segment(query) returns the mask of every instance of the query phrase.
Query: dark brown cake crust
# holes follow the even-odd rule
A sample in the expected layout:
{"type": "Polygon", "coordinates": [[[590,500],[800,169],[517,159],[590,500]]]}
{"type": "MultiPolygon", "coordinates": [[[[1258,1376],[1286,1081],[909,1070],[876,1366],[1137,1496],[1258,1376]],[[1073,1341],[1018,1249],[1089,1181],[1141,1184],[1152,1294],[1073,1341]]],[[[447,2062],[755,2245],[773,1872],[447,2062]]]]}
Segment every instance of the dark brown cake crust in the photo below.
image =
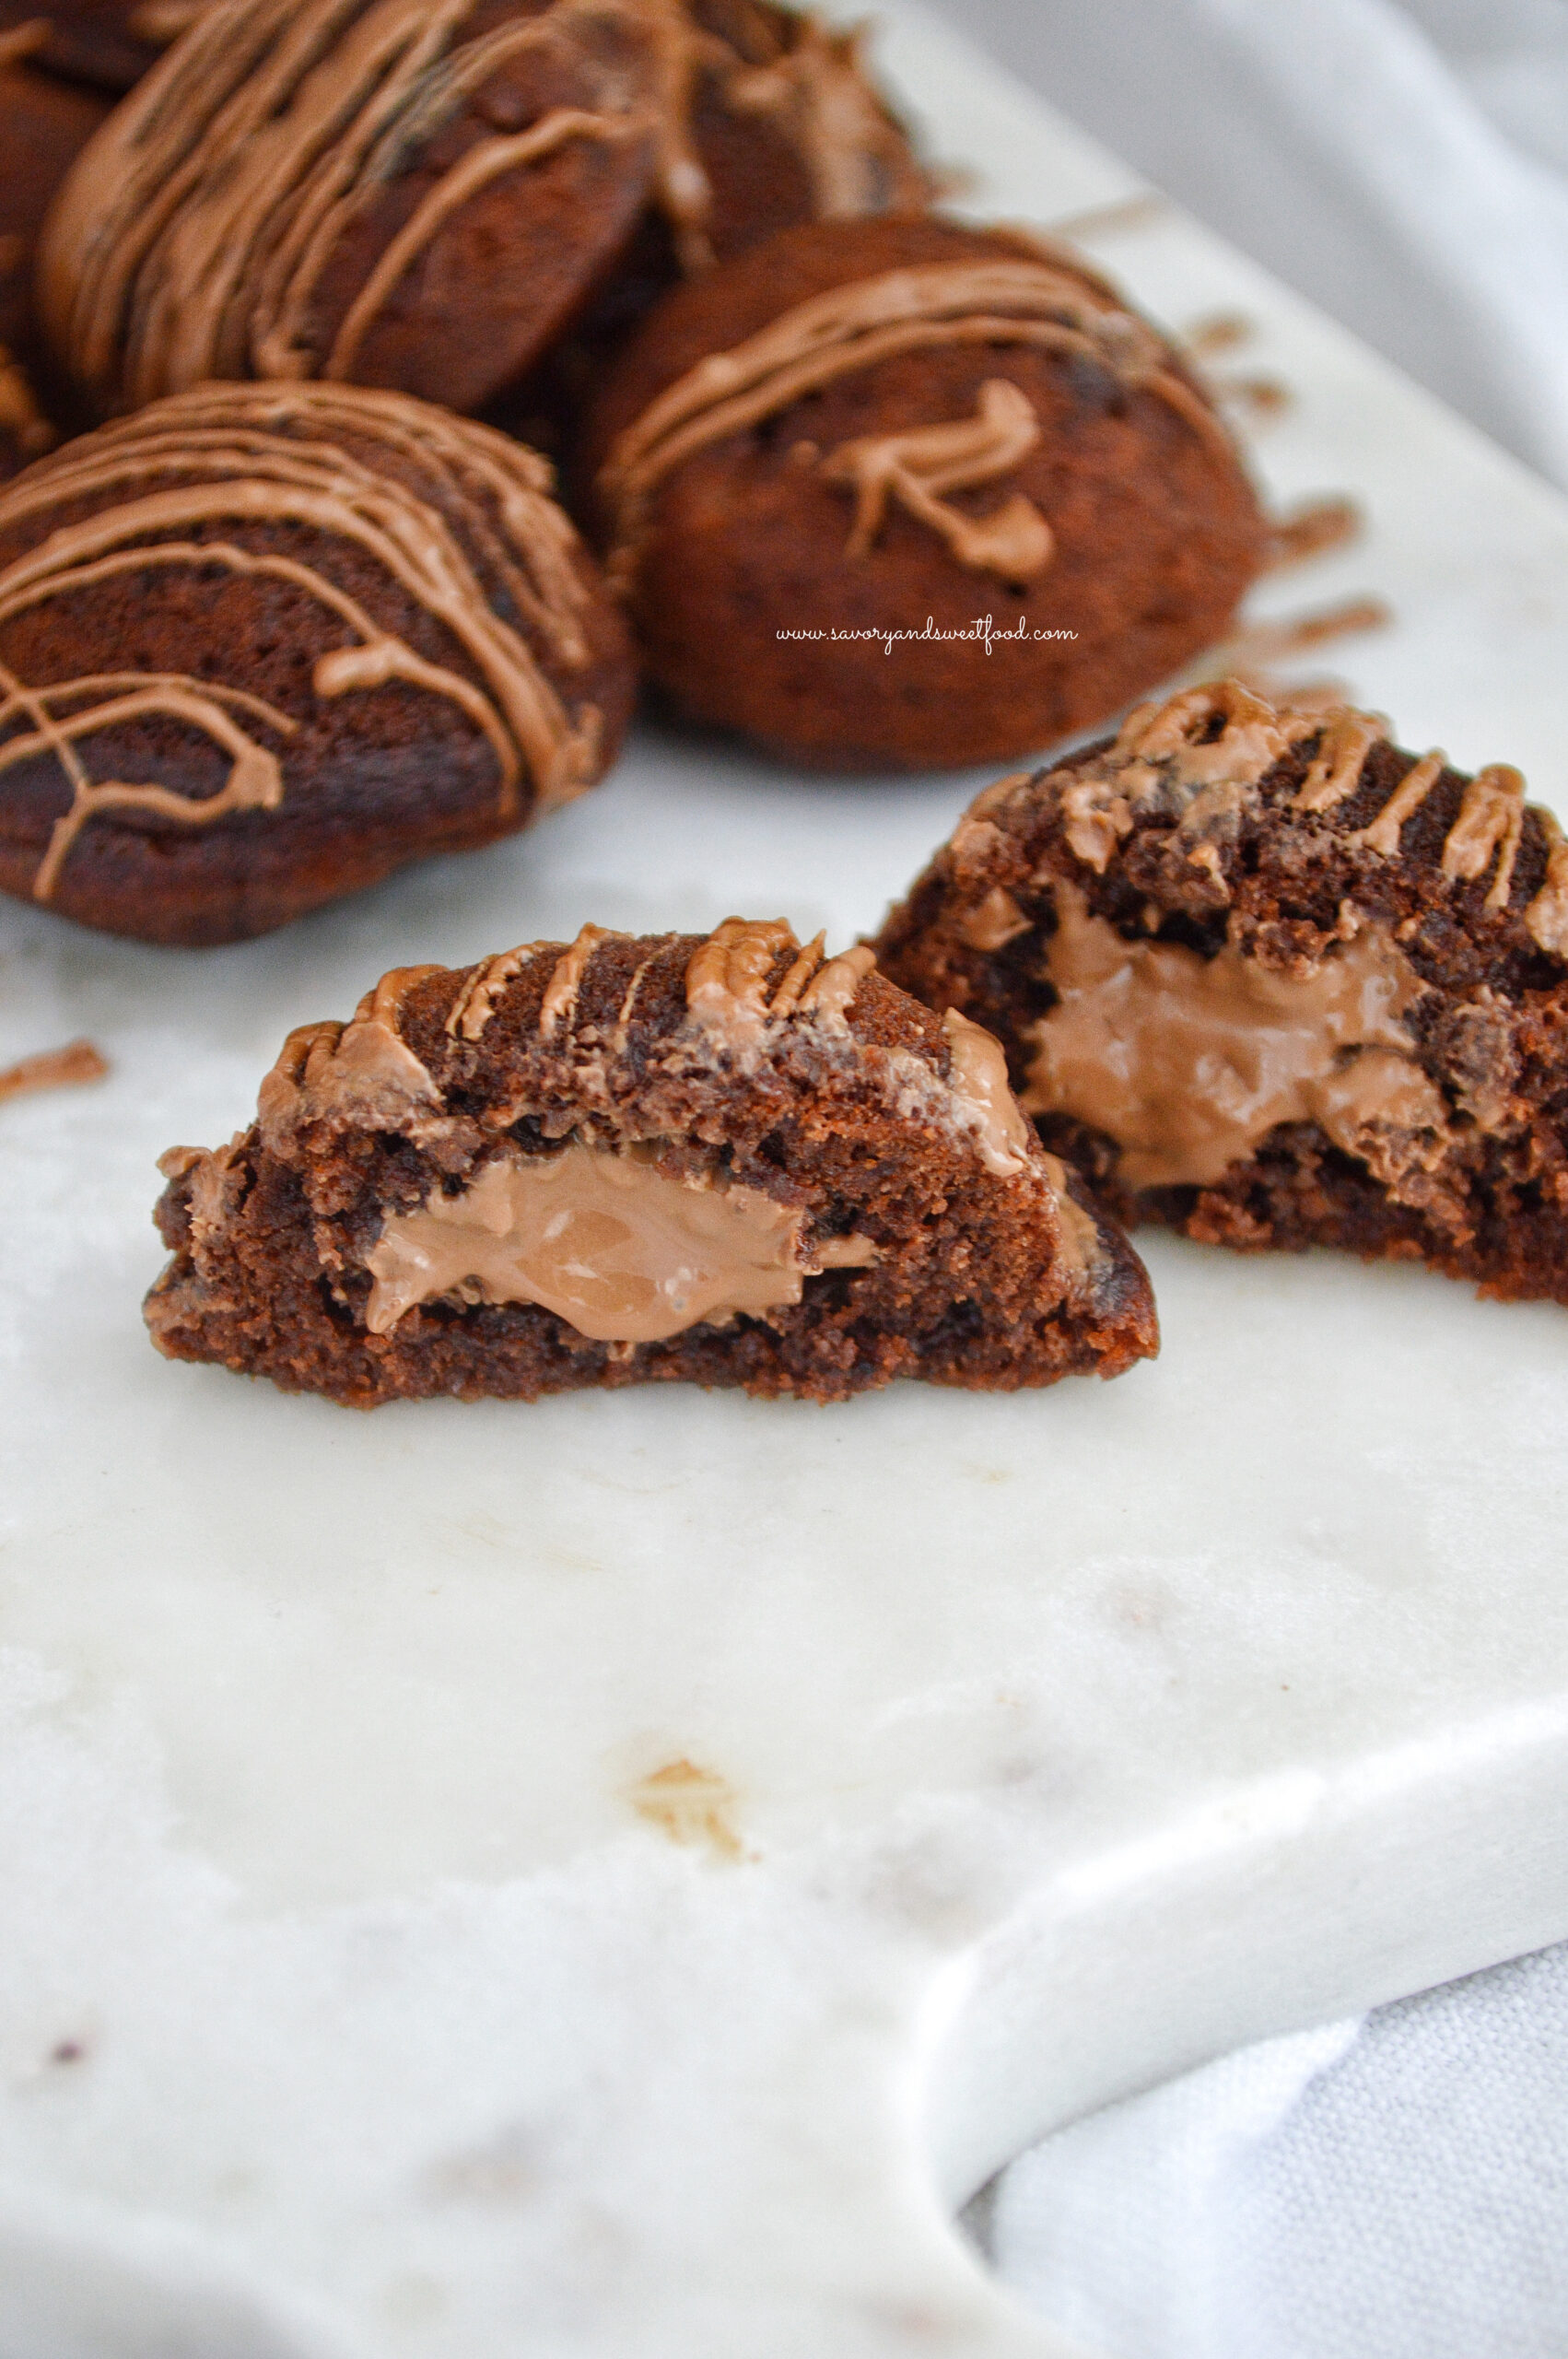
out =
{"type": "Polygon", "coordinates": [[[516,1396],[649,1380],[684,1380],[833,1401],[903,1375],[978,1389],[1043,1384],[1072,1372],[1117,1373],[1156,1348],[1152,1300],[1142,1266],[1114,1226],[1036,1144],[1015,1112],[968,1097],[955,1035],[865,968],[864,953],[822,965],[820,943],[802,952],[786,926],[730,923],[713,937],[626,937],[587,927],[575,945],[534,945],[462,972],[416,968],[387,977],[350,1026],[312,1026],[292,1036],[262,1093],[257,1123],[216,1155],[174,1150],[158,1222],[175,1256],[146,1303],[153,1339],[169,1356],[215,1361],[361,1407],[405,1395],[516,1396]],[[475,1185],[488,1166],[558,1156],[566,1139],[624,1156],[652,1141],[662,1169],[785,1208],[801,1225],[801,1299],[760,1316],[703,1321],[660,1341],[595,1341],[532,1301],[427,1298],[372,1333],[367,1262],[394,1215],[475,1185]]]}
{"type": "Polygon", "coordinates": [[[173,398],[61,449],[0,491],[0,887],[85,923],[157,942],[199,945],[257,934],[427,854],[474,847],[513,831],[591,784],[614,756],[634,694],[625,633],[534,453],[483,428],[398,396],[345,387],[213,387],[173,398]]]}
{"type": "Polygon", "coordinates": [[[845,40],[755,0],[216,0],[118,111],[64,190],[43,249],[41,284],[52,338],[64,366],[101,410],[124,409],[209,378],[323,378],[394,388],[471,413],[509,394],[584,311],[625,314],[632,280],[697,268],[784,220],[883,201],[887,182],[907,198],[919,184],[901,133],[876,103],[845,40]],[[608,281],[624,285],[603,311],[608,281]]]}
{"type": "Polygon", "coordinates": [[[1183,360],[1080,259],[1022,233],[898,217],[804,225],[668,298],[634,338],[591,414],[578,475],[594,485],[595,528],[639,632],[650,675],[681,711],[825,769],[920,768],[1017,756],[1105,717],[1221,635],[1265,557],[1266,525],[1228,434],[1183,360]],[[732,358],[744,348],[744,414],[731,417],[732,358]],[[821,300],[842,289],[825,330],[821,300]],[[681,403],[689,424],[660,424],[681,403]]]}
{"type": "Polygon", "coordinates": [[[38,238],[51,200],[75,159],[106,117],[108,104],[93,92],[71,87],[39,70],[29,51],[5,61],[5,34],[0,31],[0,342],[17,360],[32,369],[39,358],[32,303],[32,276],[38,238]]]}
{"type": "MultiPolygon", "coordinates": [[[[1246,1250],[1333,1245],[1370,1258],[1417,1258],[1499,1297],[1568,1299],[1568,852],[1551,814],[1525,803],[1519,773],[1499,765],[1470,779],[1433,754],[1418,762],[1367,715],[1278,712],[1233,682],[1135,712],[1117,738],[985,791],[885,925],[877,948],[890,976],[934,1009],[960,1008],[1003,1040],[1013,1082],[1048,1143],[1077,1164],[1128,1221],[1158,1220],[1200,1240],[1246,1250]],[[1346,1035],[1321,1078],[1337,1096],[1322,1119],[1281,1121],[1201,1184],[1129,1185],[1129,1138],[1049,1105],[1054,1067],[1042,1046],[1065,1005],[1052,975],[1058,934],[1086,917],[1110,927],[1135,968],[1155,945],[1195,955],[1179,973],[1189,1008],[1222,958],[1288,1016],[1293,985],[1326,995],[1355,958],[1368,960],[1361,1009],[1369,1047],[1346,1035]]],[[[1191,1140],[1191,1107],[1175,1109],[1169,1135],[1191,1140]]]]}
{"type": "Polygon", "coordinates": [[[29,374],[6,346],[0,342],[0,485],[53,447],[59,437],[44,414],[29,374]]]}
{"type": "Polygon", "coordinates": [[[36,26],[42,29],[28,45],[37,64],[52,75],[116,96],[129,90],[198,12],[203,0],[67,0],[64,6],[56,0],[0,0],[0,49],[9,34],[22,33],[36,26]]]}

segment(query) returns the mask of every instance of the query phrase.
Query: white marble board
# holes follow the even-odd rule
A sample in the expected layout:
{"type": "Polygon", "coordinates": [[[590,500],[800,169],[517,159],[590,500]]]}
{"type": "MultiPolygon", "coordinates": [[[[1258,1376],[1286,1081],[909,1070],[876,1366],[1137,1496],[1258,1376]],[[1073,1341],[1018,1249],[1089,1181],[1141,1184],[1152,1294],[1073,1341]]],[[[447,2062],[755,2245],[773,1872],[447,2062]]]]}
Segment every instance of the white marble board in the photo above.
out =
{"type": "MultiPolygon", "coordinates": [[[[903,1389],[832,1410],[665,1391],[517,1405],[411,1404],[365,1417],[154,1356],[140,1328],[158,1150],[232,1132],[287,1026],[348,1008],[387,964],[477,955],[594,921],[650,930],[778,910],[839,945],[875,921],[978,781],[807,783],[731,754],[644,734],[608,785],[529,839],[423,870],[254,946],[182,955],[112,944],[8,903],[0,914],[0,1060],[85,1031],[113,1058],[107,1084],[5,1108],[0,1536],[0,2359],[1021,2359],[1064,2348],[989,2283],[950,2217],[989,2171],[1045,2128],[1235,2042],[1385,1998],[1568,1931],[1568,1586],[1562,1576],[1568,1325],[1556,1309],[1488,1305],[1426,1273],[1328,1259],[1246,1262],[1152,1239],[1165,1353],[1122,1381],[996,1400],[903,1389]]],[[[1294,396],[1256,452],[1276,497],[1349,489],[1368,503],[1366,540],[1267,588],[1260,612],[1380,593],[1396,621],[1327,657],[1417,745],[1517,763],[1562,808],[1568,509],[1348,337],[1168,207],[1106,220],[1093,250],[1167,323],[1240,310],[1257,327],[1235,366],[1278,374],[1294,396]]],[[[882,54],[942,154],[972,164],[975,209],[1046,221],[1135,194],[1134,178],[913,6],[888,10],[882,54]]]]}

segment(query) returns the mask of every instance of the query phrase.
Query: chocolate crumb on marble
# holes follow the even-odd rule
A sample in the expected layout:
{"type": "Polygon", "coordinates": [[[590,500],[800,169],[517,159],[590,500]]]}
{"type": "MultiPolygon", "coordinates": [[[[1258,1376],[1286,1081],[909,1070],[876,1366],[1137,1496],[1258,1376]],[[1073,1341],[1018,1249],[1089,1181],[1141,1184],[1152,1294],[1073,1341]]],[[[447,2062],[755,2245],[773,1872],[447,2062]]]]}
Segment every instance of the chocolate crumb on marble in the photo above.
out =
{"type": "Polygon", "coordinates": [[[80,1038],[56,1050],[34,1052],[0,1070],[0,1102],[22,1095],[90,1084],[106,1077],[110,1070],[108,1062],[91,1041],[80,1038]]]}
{"type": "Polygon", "coordinates": [[[1332,1245],[1372,1258],[1420,1259],[1494,1296],[1568,1300],[1568,847],[1551,813],[1526,802],[1523,778],[1503,763],[1467,776],[1435,751],[1418,757],[1393,745],[1384,721],[1344,705],[1328,713],[1272,704],[1233,679],[1136,709],[1115,738],[986,789],[885,924],[877,949],[886,973],[935,1010],[961,1010],[1004,1042],[1013,1086],[1047,1143],[1084,1172],[1127,1221],[1159,1220],[1198,1239],[1248,1250],[1332,1245]]]}
{"type": "Polygon", "coordinates": [[[830,958],[782,921],[728,921],[711,935],[634,937],[586,925],[573,944],[532,943],[463,970],[415,966],[385,975],[347,1024],[316,1023],[293,1033],[261,1089],[256,1121],[224,1148],[171,1150],[158,1221],[173,1258],[146,1305],[152,1338],[170,1357],[212,1361],[362,1407],[409,1395],[509,1396],[673,1379],[831,1402],[903,1376],[978,1390],[1042,1385],[1074,1372],[1113,1376],[1157,1348],[1147,1276],[1116,1226],[1036,1137],[1009,1096],[998,1045],[960,1015],[940,1021],[878,976],[865,947],[830,958]]]}

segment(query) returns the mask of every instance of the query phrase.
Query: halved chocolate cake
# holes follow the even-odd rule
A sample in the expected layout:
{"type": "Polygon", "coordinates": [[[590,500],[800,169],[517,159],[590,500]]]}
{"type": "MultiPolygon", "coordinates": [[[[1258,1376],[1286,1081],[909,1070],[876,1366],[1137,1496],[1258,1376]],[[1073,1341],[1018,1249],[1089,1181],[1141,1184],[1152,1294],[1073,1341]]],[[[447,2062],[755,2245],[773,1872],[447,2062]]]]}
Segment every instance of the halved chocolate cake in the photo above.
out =
{"type": "Polygon", "coordinates": [[[1114,739],[985,790],[885,926],[878,950],[889,975],[936,1010],[963,1011],[1002,1040],[1019,1097],[1048,1143],[1094,1179],[1126,1219],[1160,1219],[1199,1239],[1247,1249],[1330,1244],[1372,1256],[1417,1257],[1499,1296],[1568,1298],[1568,848],[1551,814],[1526,804],[1520,773],[1498,764],[1471,776],[1398,748],[1375,715],[1277,709],[1234,680],[1137,709],[1114,739]]]}
{"type": "Polygon", "coordinates": [[[820,938],[802,948],[786,923],[729,921],[711,936],[633,937],[586,925],[573,945],[531,944],[468,969],[415,967],[386,975],[346,1026],[318,1023],[293,1033],[262,1087],[256,1122],[224,1149],[173,1149],[158,1221],[175,1255],[146,1303],[153,1339],[169,1356],[216,1361],[362,1407],[406,1395],[512,1396],[661,1378],[833,1401],[906,1375],[972,1389],[1041,1385],[1079,1371],[1115,1375],[1157,1348],[1153,1308],[1144,1269],[1115,1225],[1037,1140],[1012,1100],[996,1042],[957,1015],[940,1021],[874,973],[867,949],[824,960],[820,938]]]}

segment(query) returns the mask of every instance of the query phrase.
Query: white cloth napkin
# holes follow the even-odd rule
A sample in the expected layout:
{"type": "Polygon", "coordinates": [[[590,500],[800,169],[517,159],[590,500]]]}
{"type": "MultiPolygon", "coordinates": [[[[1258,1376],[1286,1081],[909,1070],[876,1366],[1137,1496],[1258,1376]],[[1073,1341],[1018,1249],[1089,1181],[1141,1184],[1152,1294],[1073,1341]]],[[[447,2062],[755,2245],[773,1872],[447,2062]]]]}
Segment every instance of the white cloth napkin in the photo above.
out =
{"type": "Polygon", "coordinates": [[[981,2212],[981,2232],[1002,2278],[1053,2322],[1109,2359],[1535,2359],[1568,2354],[1568,1944],[1351,2021],[1237,2052],[1142,2097],[1113,2107],[1045,2142],[1000,2176],[981,2212]]]}
{"type": "Polygon", "coordinates": [[[944,0],[949,14],[1048,98],[1193,211],[1304,292],[1548,476],[1568,487],[1568,0],[944,0]]]}

